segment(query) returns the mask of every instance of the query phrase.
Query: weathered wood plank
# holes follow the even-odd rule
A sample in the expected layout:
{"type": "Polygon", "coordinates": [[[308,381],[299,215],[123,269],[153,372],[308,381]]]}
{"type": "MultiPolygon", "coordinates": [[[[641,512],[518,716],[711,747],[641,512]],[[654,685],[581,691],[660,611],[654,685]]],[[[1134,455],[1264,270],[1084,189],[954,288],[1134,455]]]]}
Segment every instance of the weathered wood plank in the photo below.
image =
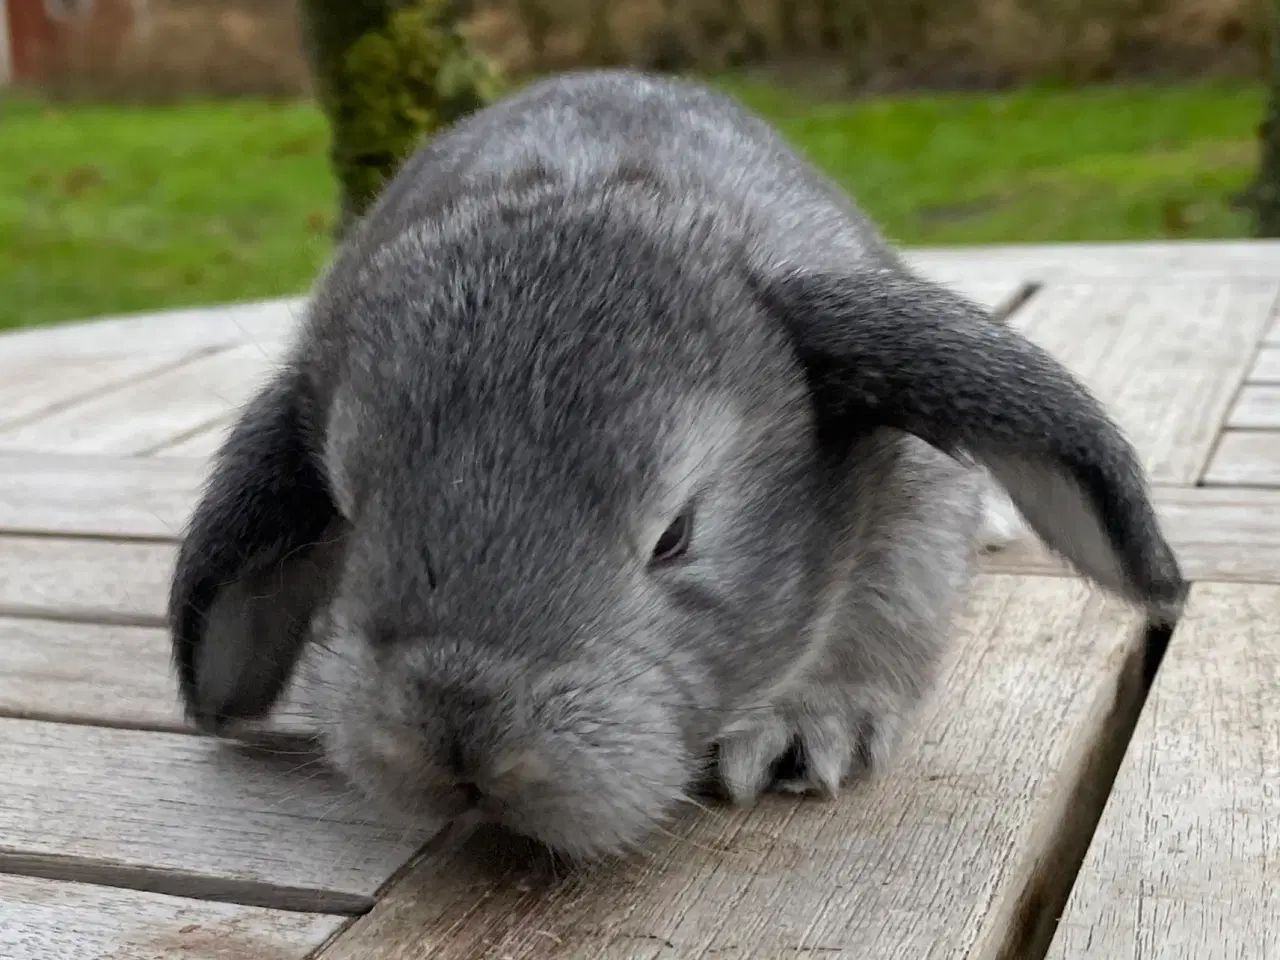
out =
{"type": "Polygon", "coordinates": [[[0,806],[0,872],[111,884],[173,895],[217,899],[260,906],[337,913],[366,910],[378,889],[427,838],[398,826],[379,824],[354,790],[307,753],[273,753],[179,733],[150,732],[0,718],[0,770],[5,770],[0,806]]]}
{"type": "Polygon", "coordinates": [[[1259,339],[1270,322],[1280,283],[1258,279],[1208,279],[1201,281],[1167,278],[1158,283],[1067,283],[1045,286],[1014,314],[1011,322],[1068,366],[1092,388],[1139,449],[1154,482],[1189,484],[1196,482],[1212,452],[1219,428],[1254,356],[1259,339]]]}
{"type": "Polygon", "coordinates": [[[1280,384],[1280,346],[1265,346],[1258,352],[1248,377],[1248,382],[1273,385],[1280,384]]]}
{"type": "Polygon", "coordinates": [[[1132,613],[1071,579],[983,577],[961,623],[962,639],[933,701],[923,710],[895,772],[829,802],[773,798],[748,811],[715,810],[687,818],[631,861],[577,873],[549,869],[544,858],[516,859],[478,840],[456,853],[423,858],[363,917],[321,954],[325,960],[363,960],[472,957],[675,958],[879,957],[973,958],[1034,956],[1042,938],[1040,910],[1051,914],[1070,880],[1070,848],[1080,857],[1095,813],[1079,789],[1136,713],[1140,687],[1132,613]]]}
{"type": "Polygon", "coordinates": [[[1225,430],[1220,437],[1212,457],[1204,471],[1202,483],[1214,486],[1234,486],[1280,487],[1280,431],[1242,430],[1225,430]]]}
{"type": "MultiPolygon", "coordinates": [[[[1166,533],[1179,558],[1187,577],[1198,580],[1206,579],[1280,582],[1280,490],[1242,489],[1215,487],[1156,487],[1152,496],[1166,533]]],[[[1024,527],[1019,540],[982,558],[983,569],[994,573],[1066,574],[1070,571],[1044,548],[1032,533],[1024,527]]]]}
{"type": "Polygon", "coordinates": [[[1278,314],[1265,336],[1263,342],[1265,346],[1280,346],[1280,314],[1278,314]]]}
{"type": "Polygon", "coordinates": [[[1280,385],[1251,384],[1243,386],[1226,422],[1226,427],[1242,429],[1280,429],[1280,385]]]}
{"type": "Polygon", "coordinates": [[[210,349],[222,349],[248,343],[259,343],[270,349],[280,349],[296,328],[305,309],[305,298],[284,299],[223,305],[92,319],[80,322],[19,330],[0,335],[0,355],[7,362],[62,356],[101,357],[115,355],[171,354],[210,349]]]}
{"type": "Polygon", "coordinates": [[[1280,615],[1280,587],[1207,583],[1195,585],[1185,614],[1175,632],[1049,953],[1050,960],[1091,960],[1104,957],[1160,960],[1265,960],[1280,955],[1280,898],[1275,887],[1280,851],[1280,792],[1280,725],[1276,721],[1276,705],[1280,700],[1280,649],[1273,640],[1280,615]]]}
{"type": "Polygon", "coordinates": [[[0,336],[0,428],[8,428],[75,403],[91,402],[94,397],[185,362],[200,354],[187,353],[92,356],[60,355],[45,357],[11,357],[3,351],[4,339],[0,336]]]}
{"type": "Polygon", "coordinates": [[[215,353],[140,379],[8,429],[0,429],[0,451],[23,451],[81,454],[139,455],[170,442],[222,417],[248,399],[275,366],[275,360],[256,344],[251,344],[215,353]]]}
{"type": "Polygon", "coordinates": [[[0,874],[0,901],[5,919],[0,925],[0,955],[13,960],[264,960],[302,960],[334,934],[346,920],[343,916],[279,911],[145,893],[129,890],[0,874]]]}
{"type": "MultiPolygon", "coordinates": [[[[166,628],[0,616],[0,716],[162,731],[193,731],[181,708],[171,662],[170,640],[166,628]]],[[[274,733],[304,734],[314,730],[306,708],[310,658],[305,655],[294,679],[268,719],[256,727],[274,733]]]]}
{"type": "Polygon", "coordinates": [[[0,453],[0,533],[26,533],[166,539],[176,538],[195,504],[209,466],[203,458],[135,458],[89,455],[0,453]]]}
{"type": "Polygon", "coordinates": [[[170,671],[170,651],[167,633],[160,629],[32,619],[0,617],[0,716],[154,728],[180,729],[186,726],[178,703],[177,684],[170,671]]]}
{"type": "Polygon", "coordinates": [[[164,542],[128,542],[86,538],[0,536],[0,615],[43,616],[112,623],[160,624],[174,561],[174,546],[164,542]]]}
{"type": "Polygon", "coordinates": [[[927,272],[931,268],[984,270],[995,269],[1013,270],[1026,279],[1039,282],[1084,279],[1095,282],[1141,278],[1163,283],[1170,278],[1251,277],[1266,279],[1280,275],[1280,242],[1247,240],[1243,241],[1170,241],[1143,243],[1105,243],[1023,244],[936,248],[911,248],[904,252],[909,263],[927,272]]]}

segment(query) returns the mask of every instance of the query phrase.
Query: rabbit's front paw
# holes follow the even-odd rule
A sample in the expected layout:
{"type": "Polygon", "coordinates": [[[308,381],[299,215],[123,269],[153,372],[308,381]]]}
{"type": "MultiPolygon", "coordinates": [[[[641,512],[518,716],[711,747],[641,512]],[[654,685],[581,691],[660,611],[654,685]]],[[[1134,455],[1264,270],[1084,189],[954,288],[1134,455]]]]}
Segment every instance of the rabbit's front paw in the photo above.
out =
{"type": "Polygon", "coordinates": [[[779,709],[734,726],[719,741],[718,767],[721,782],[733,803],[750,803],[764,790],[834,796],[844,784],[887,767],[901,735],[903,711],[881,697],[864,696],[859,693],[820,688],[779,709]]]}

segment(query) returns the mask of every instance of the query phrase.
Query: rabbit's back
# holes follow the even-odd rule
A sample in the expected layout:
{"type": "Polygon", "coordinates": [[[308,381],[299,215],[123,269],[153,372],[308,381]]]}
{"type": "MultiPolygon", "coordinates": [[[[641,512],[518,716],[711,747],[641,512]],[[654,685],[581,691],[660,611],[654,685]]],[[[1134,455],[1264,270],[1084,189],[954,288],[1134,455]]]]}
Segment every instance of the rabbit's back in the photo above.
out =
{"type": "Polygon", "coordinates": [[[589,192],[610,181],[649,180],[666,193],[720,215],[725,231],[737,230],[752,256],[771,264],[783,257],[811,267],[845,269],[864,261],[896,266],[896,257],[847,194],[824,177],[766,123],[728,96],[693,83],[626,70],[573,72],[533,84],[520,93],[476,113],[429,141],[406,163],[368,219],[359,246],[380,245],[413,226],[439,217],[449,204],[471,195],[486,199],[504,188],[522,189],[541,179],[566,194],[589,192]]]}

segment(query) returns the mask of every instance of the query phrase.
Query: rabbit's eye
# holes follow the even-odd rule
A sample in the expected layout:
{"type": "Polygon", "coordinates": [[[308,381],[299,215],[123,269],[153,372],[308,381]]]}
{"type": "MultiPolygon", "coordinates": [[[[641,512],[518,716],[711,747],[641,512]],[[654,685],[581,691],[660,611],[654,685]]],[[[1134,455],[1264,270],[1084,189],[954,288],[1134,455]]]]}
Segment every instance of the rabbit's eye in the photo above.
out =
{"type": "Polygon", "coordinates": [[[654,547],[651,558],[653,563],[664,563],[679,558],[687,551],[691,537],[693,525],[692,508],[686,508],[670,525],[659,538],[654,547]]]}

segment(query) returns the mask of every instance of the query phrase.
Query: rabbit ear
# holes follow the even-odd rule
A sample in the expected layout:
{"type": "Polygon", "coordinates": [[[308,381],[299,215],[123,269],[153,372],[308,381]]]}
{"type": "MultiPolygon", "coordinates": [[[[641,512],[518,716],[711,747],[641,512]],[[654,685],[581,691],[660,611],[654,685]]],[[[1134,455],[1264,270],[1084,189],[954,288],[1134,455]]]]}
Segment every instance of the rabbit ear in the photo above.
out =
{"type": "Polygon", "coordinates": [[[935,284],[887,270],[859,275],[789,273],[767,279],[758,291],[789,333],[814,396],[821,441],[837,448],[853,432],[884,426],[902,429],[951,454],[976,458],[999,480],[1043,542],[1091,580],[1143,606],[1158,620],[1175,618],[1187,591],[1176,558],[1162,533],[1148,494],[1145,475],[1134,449],[1086,388],[1049,354],[971,302],[935,284]]]}
{"type": "Polygon", "coordinates": [[[272,380],[249,402],[218,454],[204,492],[190,520],[180,547],[169,598],[169,620],[181,691],[190,718],[203,729],[216,732],[229,721],[255,719],[265,715],[279,697],[307,637],[313,614],[330,593],[338,561],[343,523],[310,443],[301,376],[286,370],[272,380]]]}

